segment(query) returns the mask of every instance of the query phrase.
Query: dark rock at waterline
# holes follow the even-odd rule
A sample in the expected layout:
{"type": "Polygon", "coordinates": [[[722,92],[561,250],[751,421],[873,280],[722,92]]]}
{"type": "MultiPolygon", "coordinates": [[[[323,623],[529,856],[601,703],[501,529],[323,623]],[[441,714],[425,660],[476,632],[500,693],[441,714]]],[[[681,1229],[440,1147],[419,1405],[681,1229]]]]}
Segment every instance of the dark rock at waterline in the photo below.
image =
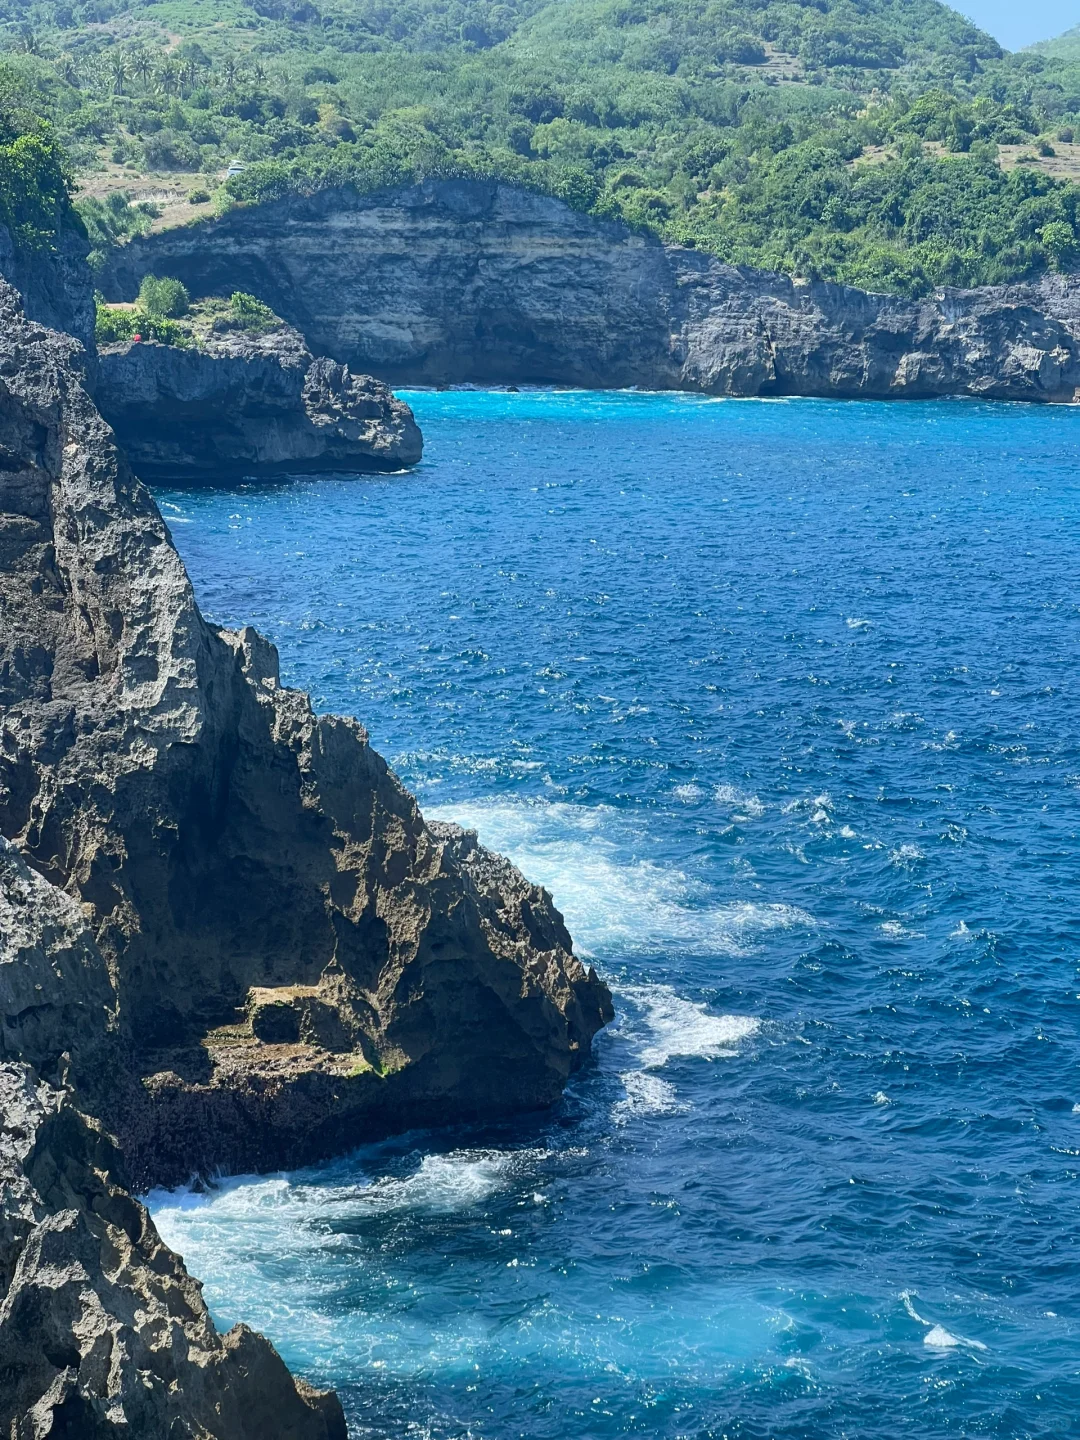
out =
{"type": "Polygon", "coordinates": [[[218,1337],[184,1266],[161,1242],[129,1186],[187,1180],[194,1168],[261,1168],[315,1158],[400,1126],[497,1115],[553,1102],[612,1013],[608,989],[579,963],[551,897],[455,827],[429,825],[354,720],[315,715],[306,696],[281,686],[275,649],[252,629],[232,633],[206,624],[154,500],[132,472],[72,366],[76,342],[24,321],[13,290],[0,283],[0,1314],[0,1431],[22,1440],[49,1434],[262,1440],[342,1440],[338,1401],[293,1381],[268,1342],[241,1327],[218,1337]]]}
{"type": "Polygon", "coordinates": [[[296,330],[285,326],[260,336],[237,331],[206,337],[199,346],[180,347],[144,341],[104,347],[99,354],[93,398],[115,431],[137,473],[146,481],[215,482],[242,476],[267,477],[285,473],[395,471],[419,462],[423,440],[408,405],[396,398],[386,385],[330,359],[313,357],[296,330]]]}
{"type": "Polygon", "coordinates": [[[494,181],[444,180],[366,196],[344,187],[234,211],[214,222],[139,239],[111,254],[104,282],[110,296],[133,296],[145,272],[176,274],[196,293],[226,295],[239,288],[257,293],[302,332],[311,347],[394,384],[534,383],[692,390],[731,395],[801,395],[911,398],[955,394],[1001,399],[1072,402],[1080,385],[1080,286],[1075,279],[1050,275],[1033,284],[945,291],[919,301],[726,265],[714,258],[575,212],[561,202],[494,181]]]}
{"type": "Polygon", "coordinates": [[[0,1432],[17,1440],[49,1436],[170,1440],[195,1434],[222,1440],[346,1440],[345,1422],[337,1398],[294,1380],[269,1342],[242,1324],[219,1336],[202,1299],[200,1286],[161,1240],[146,1210],[125,1188],[123,1160],[108,1132],[79,1106],[99,1107],[116,1075],[115,1000],[105,962],[75,900],[32,871],[8,841],[0,837],[0,1432]]]}

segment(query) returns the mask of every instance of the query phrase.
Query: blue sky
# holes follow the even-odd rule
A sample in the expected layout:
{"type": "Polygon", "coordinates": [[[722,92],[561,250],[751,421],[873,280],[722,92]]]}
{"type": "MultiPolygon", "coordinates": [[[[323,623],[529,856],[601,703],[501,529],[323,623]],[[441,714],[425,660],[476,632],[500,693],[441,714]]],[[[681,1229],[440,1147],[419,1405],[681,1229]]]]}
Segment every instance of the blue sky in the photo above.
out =
{"type": "Polygon", "coordinates": [[[951,0],[953,7],[966,15],[991,34],[1007,49],[1018,49],[1039,40],[1051,38],[1080,23],[1080,0],[951,0]]]}

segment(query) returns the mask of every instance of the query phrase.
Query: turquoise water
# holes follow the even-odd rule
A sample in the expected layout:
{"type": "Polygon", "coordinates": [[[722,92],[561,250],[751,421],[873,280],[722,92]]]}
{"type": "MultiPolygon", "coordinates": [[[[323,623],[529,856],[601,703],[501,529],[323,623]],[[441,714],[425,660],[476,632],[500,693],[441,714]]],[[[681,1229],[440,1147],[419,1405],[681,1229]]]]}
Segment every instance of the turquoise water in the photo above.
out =
{"type": "Polygon", "coordinates": [[[260,1326],[301,1373],[339,1388],[355,1435],[554,1440],[576,1437],[1021,1437],[1071,1433],[1080,1409],[1080,1034],[1078,606],[1080,602],[1080,412],[962,403],[721,402],[679,396],[456,392],[412,395],[428,448],[414,474],[160,495],[206,613],[225,623],[255,622],[280,644],[284,674],[327,708],[357,713],[431,815],[461,819],[552,889],[579,944],[613,984],[619,1017],[558,1109],[499,1128],[411,1135],[304,1174],[226,1181],[210,1194],[152,1197],[159,1227],[203,1279],[216,1319],[260,1326]]]}

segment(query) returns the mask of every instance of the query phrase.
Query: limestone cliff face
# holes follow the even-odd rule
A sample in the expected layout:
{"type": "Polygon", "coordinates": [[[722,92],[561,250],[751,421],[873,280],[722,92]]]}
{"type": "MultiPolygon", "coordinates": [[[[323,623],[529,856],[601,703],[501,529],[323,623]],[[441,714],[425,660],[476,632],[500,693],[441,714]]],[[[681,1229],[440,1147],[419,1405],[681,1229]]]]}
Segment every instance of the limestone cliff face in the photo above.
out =
{"type": "Polygon", "coordinates": [[[239,287],[257,293],[300,330],[313,348],[392,383],[554,383],[599,387],[682,388],[720,394],[912,397],[961,394],[1007,399],[1072,401],[1080,383],[1080,290],[1075,281],[1052,276],[1036,284],[943,293],[919,302],[734,267],[572,211],[560,202],[494,182],[440,181],[366,197],[342,188],[233,212],[210,225],[160,233],[115,252],[103,283],[111,298],[131,297],[147,270],[178,275],[196,293],[226,294],[239,287]]]}
{"type": "Polygon", "coordinates": [[[115,1073],[115,1000],[106,966],[76,902],[31,870],[8,842],[0,837],[0,1432],[13,1440],[58,1436],[153,1440],[345,1440],[345,1422],[337,1398],[294,1381],[269,1342],[243,1325],[219,1336],[207,1312],[198,1284],[159,1237],[147,1212],[124,1188],[124,1164],[108,1134],[78,1106],[100,1104],[115,1073]]]}
{"type": "Polygon", "coordinates": [[[218,482],[239,476],[261,477],[319,471],[394,471],[419,462],[423,441],[409,408],[382,383],[332,360],[313,357],[296,330],[285,327],[257,337],[238,332],[211,337],[199,348],[180,348],[146,341],[106,347],[99,353],[94,398],[140,476],[147,481],[218,482]]]}
{"type": "Polygon", "coordinates": [[[577,961],[550,897],[537,888],[478,880],[475,862],[446,830],[431,828],[354,720],[315,715],[306,696],[280,685],[274,648],[253,631],[223,632],[205,624],[161,516],[67,364],[69,342],[21,323],[6,289],[0,301],[0,729],[0,827],[42,875],[81,900],[115,988],[116,1032],[132,1084],[110,1113],[137,1181],[186,1179],[193,1169],[298,1163],[400,1125],[482,1116],[550,1103],[587,1056],[592,1036],[611,1014],[606,988],[577,961]],[[304,1011],[294,1028],[267,1040],[256,1015],[268,1005],[304,1011]]]}

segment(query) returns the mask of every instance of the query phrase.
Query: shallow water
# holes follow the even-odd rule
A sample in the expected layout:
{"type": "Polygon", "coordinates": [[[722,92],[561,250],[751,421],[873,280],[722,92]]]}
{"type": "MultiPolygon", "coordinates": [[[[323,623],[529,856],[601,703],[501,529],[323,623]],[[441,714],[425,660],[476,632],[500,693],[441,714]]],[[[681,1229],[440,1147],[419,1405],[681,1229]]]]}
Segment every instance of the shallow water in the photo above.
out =
{"type": "Polygon", "coordinates": [[[457,392],[413,395],[428,454],[413,475],[159,495],[206,612],[223,623],[254,622],[279,642],[285,679],[312,691],[320,707],[357,713],[431,815],[458,818],[552,889],[579,944],[613,984],[619,1017],[557,1111],[498,1128],[407,1136],[310,1172],[225,1182],[209,1196],[154,1195],[157,1224],[202,1278],[216,1319],[264,1328],[294,1368],[340,1391],[355,1432],[456,1438],[1034,1436],[1070,1432],[1080,1408],[1080,1063],[1077,873],[1080,412],[962,403],[719,402],[680,396],[457,392]]]}

